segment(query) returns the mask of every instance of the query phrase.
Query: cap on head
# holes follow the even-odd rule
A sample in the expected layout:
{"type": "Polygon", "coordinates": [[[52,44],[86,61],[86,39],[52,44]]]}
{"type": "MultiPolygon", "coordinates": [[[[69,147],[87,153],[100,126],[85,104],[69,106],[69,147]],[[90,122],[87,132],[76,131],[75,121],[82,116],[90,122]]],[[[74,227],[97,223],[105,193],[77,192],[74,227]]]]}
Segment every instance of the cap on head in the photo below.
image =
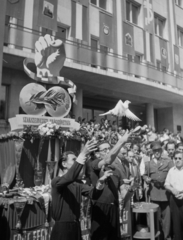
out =
{"type": "Polygon", "coordinates": [[[155,141],[151,143],[151,147],[153,151],[154,150],[162,149],[161,144],[161,142],[155,141]]]}

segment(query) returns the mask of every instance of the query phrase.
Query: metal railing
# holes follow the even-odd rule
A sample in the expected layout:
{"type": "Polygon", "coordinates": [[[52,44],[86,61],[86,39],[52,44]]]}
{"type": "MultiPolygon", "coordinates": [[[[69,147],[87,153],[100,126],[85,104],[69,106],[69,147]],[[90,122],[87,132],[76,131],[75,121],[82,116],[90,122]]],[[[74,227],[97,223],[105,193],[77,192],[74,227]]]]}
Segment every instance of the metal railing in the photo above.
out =
{"type": "MultiPolygon", "coordinates": [[[[66,54],[66,58],[78,63],[90,66],[95,66],[108,71],[108,69],[112,70],[115,72],[120,72],[148,80],[166,85],[171,85],[171,86],[180,90],[183,90],[183,77],[172,72],[167,71],[163,71],[159,69],[155,66],[147,62],[137,62],[133,59],[129,60],[127,56],[119,55],[115,53],[102,51],[99,49],[94,49],[90,46],[85,44],[81,41],[73,41],[66,39],[62,39],[65,44],[66,54]]],[[[26,28],[19,25],[13,24],[8,24],[5,29],[5,34],[4,43],[7,47],[13,45],[15,49],[17,48],[22,50],[27,49],[31,50],[33,53],[35,50],[35,43],[42,34],[42,32],[37,31],[33,29],[26,28]]],[[[56,38],[60,38],[58,34],[56,34],[56,38]]]]}

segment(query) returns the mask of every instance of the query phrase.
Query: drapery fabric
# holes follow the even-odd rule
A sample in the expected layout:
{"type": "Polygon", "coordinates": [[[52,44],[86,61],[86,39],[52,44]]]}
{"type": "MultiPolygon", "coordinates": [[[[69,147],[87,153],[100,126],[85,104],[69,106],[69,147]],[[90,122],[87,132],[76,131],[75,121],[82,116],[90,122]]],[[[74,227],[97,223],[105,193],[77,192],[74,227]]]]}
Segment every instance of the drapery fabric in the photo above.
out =
{"type": "Polygon", "coordinates": [[[8,140],[1,140],[0,143],[0,174],[1,184],[6,184],[11,185],[15,176],[16,163],[15,158],[15,143],[12,138],[8,140]]]}

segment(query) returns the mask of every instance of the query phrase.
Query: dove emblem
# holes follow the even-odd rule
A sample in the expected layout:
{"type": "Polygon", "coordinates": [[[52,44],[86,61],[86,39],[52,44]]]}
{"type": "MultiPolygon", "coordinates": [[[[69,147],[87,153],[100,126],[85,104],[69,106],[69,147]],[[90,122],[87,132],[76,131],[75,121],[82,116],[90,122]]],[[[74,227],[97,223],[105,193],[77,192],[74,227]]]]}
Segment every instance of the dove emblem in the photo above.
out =
{"type": "Polygon", "coordinates": [[[111,115],[119,117],[125,116],[129,119],[133,120],[134,121],[141,121],[138,117],[129,110],[129,105],[131,102],[127,100],[123,103],[122,100],[119,100],[115,107],[116,108],[114,108],[103,114],[98,115],[100,116],[111,115]]]}

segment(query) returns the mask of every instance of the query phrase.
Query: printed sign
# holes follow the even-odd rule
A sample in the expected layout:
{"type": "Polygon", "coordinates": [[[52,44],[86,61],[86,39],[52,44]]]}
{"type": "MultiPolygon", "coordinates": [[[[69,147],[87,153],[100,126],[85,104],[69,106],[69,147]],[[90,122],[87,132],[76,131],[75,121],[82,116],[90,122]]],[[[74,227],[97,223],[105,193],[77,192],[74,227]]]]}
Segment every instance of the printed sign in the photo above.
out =
{"type": "Polygon", "coordinates": [[[48,122],[55,123],[62,127],[63,128],[70,129],[68,128],[77,130],[80,128],[80,124],[75,121],[74,119],[64,118],[43,117],[42,117],[31,115],[25,115],[21,114],[23,115],[16,115],[16,117],[12,118],[9,119],[10,124],[11,128],[11,132],[12,131],[20,129],[23,129],[23,126],[28,125],[38,126],[39,125],[48,122]]]}
{"type": "Polygon", "coordinates": [[[46,228],[43,226],[41,226],[41,227],[30,230],[32,231],[23,230],[22,232],[18,232],[15,230],[13,230],[11,234],[12,236],[11,235],[11,240],[26,240],[24,239],[29,240],[46,240],[50,239],[50,236],[52,228],[51,226],[47,228],[46,228]]]}

